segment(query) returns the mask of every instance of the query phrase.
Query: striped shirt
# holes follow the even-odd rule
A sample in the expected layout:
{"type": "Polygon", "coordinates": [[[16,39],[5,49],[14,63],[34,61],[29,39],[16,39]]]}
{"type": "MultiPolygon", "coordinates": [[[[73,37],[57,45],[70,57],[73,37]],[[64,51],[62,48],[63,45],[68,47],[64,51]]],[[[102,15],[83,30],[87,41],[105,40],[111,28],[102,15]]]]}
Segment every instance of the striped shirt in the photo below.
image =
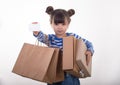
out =
{"type": "MultiPolygon", "coordinates": [[[[62,50],[63,48],[63,38],[58,38],[56,35],[52,34],[47,34],[49,35],[44,34],[41,30],[37,36],[34,35],[38,40],[39,41],[45,44],[50,47],[59,48],[62,50]]],[[[92,52],[93,55],[94,51],[93,46],[91,42],[83,38],[82,38],[78,35],[74,33],[66,33],[67,36],[73,36],[78,39],[82,39],[86,45],[87,49],[88,50],[92,52]]]]}

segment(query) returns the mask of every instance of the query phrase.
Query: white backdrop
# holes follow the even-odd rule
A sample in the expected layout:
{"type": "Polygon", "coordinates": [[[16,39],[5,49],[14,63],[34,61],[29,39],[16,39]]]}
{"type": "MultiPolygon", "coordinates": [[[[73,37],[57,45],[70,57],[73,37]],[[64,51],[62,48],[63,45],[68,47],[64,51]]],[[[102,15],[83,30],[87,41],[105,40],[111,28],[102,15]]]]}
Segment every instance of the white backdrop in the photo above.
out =
{"type": "Polygon", "coordinates": [[[95,51],[93,58],[92,73],[92,77],[84,79],[80,79],[81,81],[81,85],[120,85],[120,54],[120,44],[120,33],[120,1],[118,0],[72,0],[74,1],[66,0],[0,0],[0,85],[45,85],[45,83],[40,82],[30,79],[22,77],[11,72],[13,67],[15,63],[21,48],[24,42],[32,43],[34,44],[36,39],[35,39],[32,34],[33,33],[28,30],[28,24],[34,21],[36,21],[40,22],[41,26],[41,30],[47,34],[49,33],[53,33],[52,29],[49,23],[49,17],[45,12],[47,6],[51,5],[55,8],[62,8],[67,10],[72,8],[76,11],[75,15],[71,17],[72,21],[68,30],[68,32],[72,32],[76,33],[85,38],[89,40],[93,43],[95,51]]]}

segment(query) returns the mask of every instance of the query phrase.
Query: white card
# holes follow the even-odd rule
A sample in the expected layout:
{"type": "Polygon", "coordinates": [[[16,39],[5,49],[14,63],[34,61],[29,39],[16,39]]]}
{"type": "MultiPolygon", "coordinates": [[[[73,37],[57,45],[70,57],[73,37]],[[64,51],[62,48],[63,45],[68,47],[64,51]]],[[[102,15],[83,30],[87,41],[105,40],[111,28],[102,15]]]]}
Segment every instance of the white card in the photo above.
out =
{"type": "Polygon", "coordinates": [[[32,31],[40,31],[40,24],[38,23],[36,24],[29,24],[29,30],[32,31]]]}

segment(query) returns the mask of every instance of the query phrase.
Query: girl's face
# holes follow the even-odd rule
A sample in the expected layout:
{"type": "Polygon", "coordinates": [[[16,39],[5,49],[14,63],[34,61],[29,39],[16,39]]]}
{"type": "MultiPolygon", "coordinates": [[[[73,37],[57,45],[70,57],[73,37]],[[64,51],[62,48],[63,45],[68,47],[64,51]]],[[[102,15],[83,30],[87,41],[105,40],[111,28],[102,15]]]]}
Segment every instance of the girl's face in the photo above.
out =
{"type": "Polygon", "coordinates": [[[65,23],[61,23],[55,24],[53,20],[51,24],[51,25],[57,37],[61,38],[65,36],[66,36],[66,32],[68,28],[69,24],[67,20],[65,20],[65,23]]]}

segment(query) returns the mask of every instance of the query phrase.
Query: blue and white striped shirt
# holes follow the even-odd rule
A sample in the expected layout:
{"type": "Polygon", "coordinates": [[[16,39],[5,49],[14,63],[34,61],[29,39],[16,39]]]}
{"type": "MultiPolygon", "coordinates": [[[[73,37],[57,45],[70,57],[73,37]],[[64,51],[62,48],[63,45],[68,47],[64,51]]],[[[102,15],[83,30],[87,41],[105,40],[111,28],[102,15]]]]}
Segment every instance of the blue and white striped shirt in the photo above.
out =
{"type": "MultiPolygon", "coordinates": [[[[47,34],[49,35],[44,34],[41,30],[37,36],[34,35],[38,40],[39,41],[45,44],[50,47],[60,48],[62,51],[63,47],[63,38],[58,38],[56,35],[52,34],[47,34]]],[[[86,45],[87,49],[88,50],[92,52],[93,55],[94,51],[92,43],[85,39],[80,37],[80,36],[74,33],[66,33],[67,36],[73,36],[78,39],[82,39],[86,45]]]]}

